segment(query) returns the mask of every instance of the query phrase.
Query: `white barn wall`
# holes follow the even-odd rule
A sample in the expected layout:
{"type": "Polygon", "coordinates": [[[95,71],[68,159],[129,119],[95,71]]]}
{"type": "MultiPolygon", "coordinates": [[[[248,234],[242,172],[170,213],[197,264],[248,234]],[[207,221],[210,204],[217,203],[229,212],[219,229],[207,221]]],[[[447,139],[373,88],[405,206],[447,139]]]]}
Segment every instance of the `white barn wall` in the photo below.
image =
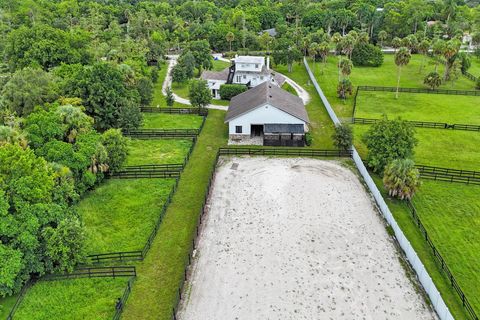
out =
{"type": "Polygon", "coordinates": [[[305,122],[268,104],[267,104],[250,111],[234,119],[229,122],[229,134],[236,134],[235,131],[236,126],[242,126],[242,135],[250,135],[251,131],[251,124],[255,124],[262,125],[267,123],[272,124],[303,124],[306,132],[308,129],[305,122]]]}

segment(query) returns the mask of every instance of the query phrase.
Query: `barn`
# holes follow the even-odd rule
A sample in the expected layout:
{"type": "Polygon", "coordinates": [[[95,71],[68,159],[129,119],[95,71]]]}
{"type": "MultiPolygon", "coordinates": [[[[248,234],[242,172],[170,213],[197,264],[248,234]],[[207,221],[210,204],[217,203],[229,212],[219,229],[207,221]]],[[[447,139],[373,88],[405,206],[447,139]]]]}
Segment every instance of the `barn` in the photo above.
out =
{"type": "Polygon", "coordinates": [[[226,116],[225,121],[229,126],[229,136],[230,140],[235,142],[246,141],[261,141],[264,146],[304,146],[305,142],[305,134],[308,130],[309,119],[303,101],[298,97],[268,82],[265,82],[245,92],[232,98],[226,116]]]}

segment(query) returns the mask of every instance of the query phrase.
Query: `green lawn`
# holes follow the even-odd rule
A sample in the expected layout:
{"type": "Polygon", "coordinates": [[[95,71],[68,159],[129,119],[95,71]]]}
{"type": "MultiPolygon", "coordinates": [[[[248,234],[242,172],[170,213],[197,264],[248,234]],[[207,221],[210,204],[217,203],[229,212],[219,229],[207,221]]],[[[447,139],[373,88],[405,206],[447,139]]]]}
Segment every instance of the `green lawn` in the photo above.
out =
{"type": "Polygon", "coordinates": [[[312,148],[323,149],[329,149],[333,148],[331,136],[333,132],[334,127],[322,102],[310,80],[302,61],[302,63],[295,64],[291,73],[289,73],[286,66],[280,65],[275,66],[275,70],[287,76],[296,82],[306,90],[310,94],[311,100],[306,106],[310,121],[309,126],[313,139],[312,148]]]}
{"type": "Polygon", "coordinates": [[[117,298],[121,297],[127,284],[127,278],[89,278],[84,279],[78,279],[47,281],[40,281],[28,290],[21,304],[15,315],[15,319],[22,320],[36,320],[69,319],[73,320],[88,319],[112,319],[115,312],[115,306],[117,298]]]}
{"type": "Polygon", "coordinates": [[[77,204],[76,208],[85,224],[87,237],[86,246],[88,254],[125,251],[141,250],[154,227],[163,205],[175,182],[173,179],[110,179],[89,193],[77,204]]]}
{"type": "Polygon", "coordinates": [[[476,308],[477,313],[480,313],[480,271],[479,267],[480,261],[480,186],[466,185],[454,183],[430,181],[424,181],[419,194],[414,197],[414,204],[423,223],[429,232],[430,236],[470,301],[476,308]]]}
{"type": "Polygon", "coordinates": [[[445,122],[451,124],[480,124],[480,96],[466,96],[448,95],[405,93],[400,93],[399,98],[395,99],[395,93],[385,92],[374,92],[360,91],[357,97],[356,113],[355,117],[366,118],[381,118],[384,114],[391,118],[395,118],[400,117],[406,120],[422,121],[445,122]]]}
{"type": "Polygon", "coordinates": [[[227,128],[224,122],[225,112],[210,109],[208,118],[189,161],[183,173],[176,193],[158,233],[145,260],[137,265],[137,278],[124,313],[121,319],[161,319],[170,320],[172,309],[176,300],[179,281],[183,278],[184,262],[194,235],[196,223],[205,194],[205,190],[212,168],[218,147],[226,145],[227,139],[227,128]]]}
{"type": "Polygon", "coordinates": [[[17,295],[13,295],[15,296],[9,296],[4,298],[0,298],[0,319],[6,319],[12,308],[15,303],[16,299],[17,299],[17,295]]]}
{"type": "Polygon", "coordinates": [[[185,115],[172,114],[160,113],[143,113],[143,128],[148,129],[195,129],[199,128],[202,122],[203,117],[196,115],[185,114],[185,115]]]}
{"type": "Polygon", "coordinates": [[[125,165],[128,166],[137,165],[156,164],[179,163],[183,163],[185,157],[192,144],[192,140],[161,139],[146,140],[130,139],[128,145],[128,151],[129,153],[125,165]]]}
{"type": "MultiPolygon", "coordinates": [[[[310,66],[320,86],[329,100],[338,117],[351,117],[353,105],[353,95],[344,101],[337,97],[336,90],[338,82],[338,70],[337,65],[339,57],[329,56],[327,62],[324,73],[321,73],[321,63],[318,62],[314,65],[310,59],[309,62],[310,66]]],[[[361,85],[380,86],[390,86],[395,87],[397,79],[397,68],[395,64],[393,55],[384,55],[384,62],[382,66],[378,67],[354,67],[350,76],[350,79],[354,87],[361,85]]],[[[424,76],[435,69],[435,62],[431,59],[427,59],[422,72],[419,72],[423,57],[419,55],[413,55],[409,64],[402,68],[400,87],[427,88],[423,83],[424,76]]],[[[441,88],[448,89],[455,89],[474,90],[474,83],[462,76],[454,82],[450,81],[442,85],[441,88]]],[[[437,72],[442,73],[444,69],[443,65],[439,64],[437,72]]]]}
{"type": "MultiPolygon", "coordinates": [[[[434,129],[429,129],[417,128],[415,134],[419,142],[415,149],[414,159],[416,163],[420,164],[451,168],[465,169],[470,170],[480,170],[480,154],[479,150],[480,142],[480,134],[477,132],[454,130],[434,129]]],[[[368,125],[354,125],[355,144],[362,158],[366,158],[367,150],[361,138],[370,126],[368,125]]]]}
{"type": "Polygon", "coordinates": [[[281,88],[290,93],[294,95],[298,96],[296,91],[289,83],[285,82],[284,83],[281,88]]]}
{"type": "Polygon", "coordinates": [[[477,77],[480,77],[480,58],[476,58],[475,56],[471,55],[471,66],[468,71],[470,73],[477,77]]]}
{"type": "Polygon", "coordinates": [[[230,66],[230,64],[231,63],[220,60],[213,60],[213,66],[211,70],[214,71],[221,71],[230,66]]]}

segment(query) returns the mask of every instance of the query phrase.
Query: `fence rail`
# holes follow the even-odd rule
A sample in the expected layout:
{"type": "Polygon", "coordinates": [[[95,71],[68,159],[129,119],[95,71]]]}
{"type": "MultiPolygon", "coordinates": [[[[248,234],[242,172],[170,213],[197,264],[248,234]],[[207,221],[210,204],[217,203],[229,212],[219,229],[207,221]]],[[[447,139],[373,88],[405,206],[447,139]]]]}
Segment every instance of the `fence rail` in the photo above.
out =
{"type": "Polygon", "coordinates": [[[46,281],[66,279],[77,278],[86,278],[119,277],[129,277],[136,276],[136,270],[135,266],[112,266],[110,267],[84,267],[76,269],[71,273],[57,274],[51,274],[43,276],[41,279],[46,281]]]}
{"type": "Polygon", "coordinates": [[[219,148],[219,155],[268,155],[291,156],[321,157],[351,157],[352,154],[351,150],[333,150],[311,149],[280,148],[243,148],[230,147],[226,148],[219,148]]]}
{"type": "Polygon", "coordinates": [[[129,280],[122,296],[119,302],[116,304],[115,309],[115,313],[113,317],[113,320],[119,320],[123,311],[131,291],[134,279],[136,278],[133,277],[129,279],[129,280]]]}
{"type": "MultiPolygon", "coordinates": [[[[439,122],[418,121],[405,120],[405,122],[409,123],[415,127],[423,128],[446,129],[456,130],[473,131],[480,131],[480,125],[458,124],[451,124],[439,122]]],[[[352,124],[372,124],[377,122],[382,119],[365,118],[361,118],[355,117],[350,120],[352,124]]]]}
{"type": "Polygon", "coordinates": [[[150,178],[172,179],[179,178],[181,174],[181,170],[168,170],[170,171],[162,170],[151,170],[137,171],[121,170],[114,173],[110,178],[121,179],[138,179],[145,178],[152,179],[150,178]]]}
{"type": "MultiPolygon", "coordinates": [[[[398,88],[398,92],[411,93],[415,93],[436,94],[455,95],[476,96],[480,96],[480,90],[460,90],[440,89],[436,89],[414,88],[398,88]]],[[[397,92],[397,87],[376,86],[358,86],[356,90],[369,91],[397,92]]]]}
{"type": "Polygon", "coordinates": [[[464,307],[471,318],[472,319],[477,320],[479,319],[470,303],[468,299],[459,285],[453,274],[452,274],[445,261],[433,243],[427,231],[424,226],[419,217],[416,209],[411,201],[406,201],[407,206],[412,216],[415,223],[418,227],[422,235],[432,251],[432,253],[442,272],[447,278],[450,282],[451,286],[453,287],[460,298],[464,307]]]}
{"type": "Polygon", "coordinates": [[[28,289],[34,284],[36,280],[32,279],[29,279],[22,288],[12,308],[7,317],[7,320],[12,320],[24,297],[28,289]]]}
{"type": "Polygon", "coordinates": [[[146,113],[157,113],[178,114],[196,114],[202,116],[207,116],[208,114],[208,109],[204,108],[167,108],[147,107],[140,107],[140,111],[146,113]]]}
{"type": "Polygon", "coordinates": [[[133,251],[115,252],[99,254],[91,254],[87,256],[87,259],[88,263],[93,264],[93,263],[97,264],[102,263],[106,261],[115,261],[138,260],[143,260],[142,251],[138,250],[137,251],[133,251]]]}
{"type": "Polygon", "coordinates": [[[417,169],[419,170],[421,177],[427,179],[440,181],[461,183],[468,184],[473,184],[480,185],[480,172],[476,171],[457,169],[446,168],[430,166],[420,165],[416,165],[417,169]]]}
{"type": "Polygon", "coordinates": [[[123,135],[129,137],[139,139],[164,138],[167,139],[169,138],[172,139],[195,138],[200,133],[200,129],[136,129],[134,130],[127,130],[123,131],[123,135]]]}

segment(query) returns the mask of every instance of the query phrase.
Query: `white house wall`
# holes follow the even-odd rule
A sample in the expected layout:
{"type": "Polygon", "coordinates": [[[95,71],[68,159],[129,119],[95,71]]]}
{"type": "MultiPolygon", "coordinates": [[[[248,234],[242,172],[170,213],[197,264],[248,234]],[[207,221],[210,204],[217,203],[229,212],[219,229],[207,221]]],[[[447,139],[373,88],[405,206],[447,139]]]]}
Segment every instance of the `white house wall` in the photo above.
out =
{"type": "Polygon", "coordinates": [[[234,119],[229,122],[229,134],[235,134],[236,126],[242,126],[242,134],[246,135],[250,135],[251,131],[251,125],[278,124],[303,124],[306,132],[308,130],[307,126],[305,122],[268,104],[251,111],[234,119]]]}

